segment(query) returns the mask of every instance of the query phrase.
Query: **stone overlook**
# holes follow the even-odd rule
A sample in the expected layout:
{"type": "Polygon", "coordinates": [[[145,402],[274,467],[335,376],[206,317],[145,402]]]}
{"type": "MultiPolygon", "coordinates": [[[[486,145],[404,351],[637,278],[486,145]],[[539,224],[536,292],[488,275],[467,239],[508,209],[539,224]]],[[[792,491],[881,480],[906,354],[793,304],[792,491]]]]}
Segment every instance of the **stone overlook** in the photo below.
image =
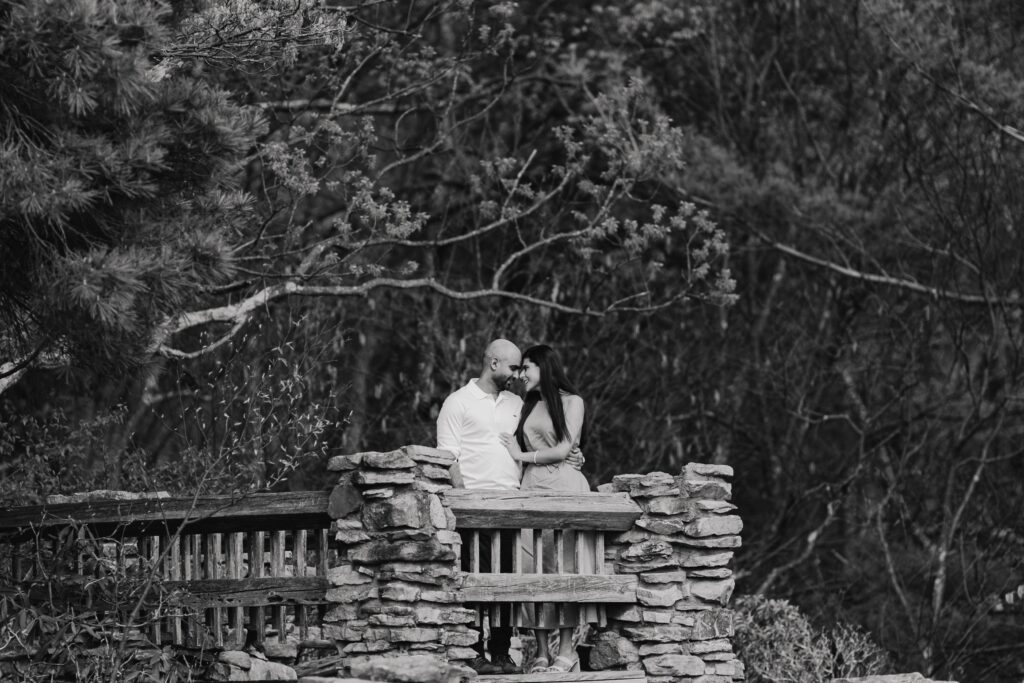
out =
{"type": "MultiPolygon", "coordinates": [[[[333,533],[339,548],[338,565],[330,569],[328,600],[334,604],[323,619],[322,634],[337,644],[336,676],[351,676],[385,657],[430,656],[469,677],[472,673],[463,663],[475,656],[476,631],[470,628],[478,612],[463,603],[459,558],[462,538],[456,530],[457,519],[444,495],[451,487],[449,468],[454,458],[447,452],[423,446],[408,446],[389,452],[368,452],[333,457],[327,467],[339,476],[328,501],[333,533]]],[[[735,548],[739,547],[742,522],[731,503],[731,467],[690,463],[677,475],[659,472],[642,475],[619,475],[598,491],[626,494],[641,511],[630,530],[604,533],[604,574],[636,576],[636,599],[632,603],[607,606],[607,624],[594,629],[589,643],[589,669],[644,671],[648,681],[682,683],[726,683],[744,678],[743,666],[732,651],[733,615],[727,606],[735,585],[729,565],[735,548]]]]}

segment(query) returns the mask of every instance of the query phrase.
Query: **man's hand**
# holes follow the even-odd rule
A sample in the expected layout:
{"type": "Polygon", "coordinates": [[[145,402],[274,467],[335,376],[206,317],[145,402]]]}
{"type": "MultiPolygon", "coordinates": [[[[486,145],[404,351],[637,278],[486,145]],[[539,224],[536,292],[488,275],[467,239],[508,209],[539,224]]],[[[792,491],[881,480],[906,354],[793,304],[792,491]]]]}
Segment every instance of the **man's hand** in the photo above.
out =
{"type": "Polygon", "coordinates": [[[465,488],[464,482],[458,462],[454,462],[449,468],[452,486],[455,488],[465,488]]]}
{"type": "Polygon", "coordinates": [[[568,455],[564,461],[577,470],[581,470],[584,463],[585,463],[585,459],[582,454],[577,443],[574,443],[568,455]]]}

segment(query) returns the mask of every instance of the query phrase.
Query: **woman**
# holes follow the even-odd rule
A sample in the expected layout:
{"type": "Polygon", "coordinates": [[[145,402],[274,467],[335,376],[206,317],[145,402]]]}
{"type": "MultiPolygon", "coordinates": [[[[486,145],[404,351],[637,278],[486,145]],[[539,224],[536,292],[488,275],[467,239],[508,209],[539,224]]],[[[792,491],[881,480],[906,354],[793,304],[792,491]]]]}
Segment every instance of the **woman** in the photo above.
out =
{"type": "MultiPolygon", "coordinates": [[[[516,434],[501,434],[501,441],[512,457],[526,465],[521,484],[521,490],[590,491],[589,485],[582,472],[563,462],[576,443],[582,444],[585,408],[583,401],[567,378],[556,352],[548,345],[537,345],[524,352],[520,375],[525,385],[526,397],[516,434]]],[[[579,659],[573,647],[573,629],[580,624],[597,621],[597,608],[565,604],[559,609],[554,605],[544,605],[541,618],[534,620],[533,609],[527,610],[526,622],[535,628],[537,654],[529,673],[579,671],[579,659]],[[550,629],[559,629],[559,648],[554,660],[549,662],[548,636],[550,629]]],[[[567,531],[564,535],[563,565],[566,571],[577,573],[595,573],[593,540],[567,531]],[[576,552],[575,543],[585,545],[576,552]],[[576,557],[582,558],[576,567],[576,557]]],[[[554,543],[546,537],[543,563],[544,573],[554,573],[556,565],[554,543]]]]}

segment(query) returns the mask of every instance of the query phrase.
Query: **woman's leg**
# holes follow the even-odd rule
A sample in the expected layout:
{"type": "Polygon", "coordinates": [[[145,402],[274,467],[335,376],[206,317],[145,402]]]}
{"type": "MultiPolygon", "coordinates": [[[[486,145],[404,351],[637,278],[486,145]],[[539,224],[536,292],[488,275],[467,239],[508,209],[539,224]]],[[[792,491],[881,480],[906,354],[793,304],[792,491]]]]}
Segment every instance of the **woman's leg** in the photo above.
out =
{"type": "Polygon", "coordinates": [[[548,644],[548,639],[549,631],[545,629],[534,629],[534,633],[536,645],[535,650],[531,664],[526,667],[526,671],[529,672],[536,667],[547,667],[550,662],[550,656],[548,644]]]}
{"type": "Polygon", "coordinates": [[[557,655],[572,660],[576,659],[576,654],[574,646],[574,627],[560,628],[559,633],[559,650],[557,655]]]}

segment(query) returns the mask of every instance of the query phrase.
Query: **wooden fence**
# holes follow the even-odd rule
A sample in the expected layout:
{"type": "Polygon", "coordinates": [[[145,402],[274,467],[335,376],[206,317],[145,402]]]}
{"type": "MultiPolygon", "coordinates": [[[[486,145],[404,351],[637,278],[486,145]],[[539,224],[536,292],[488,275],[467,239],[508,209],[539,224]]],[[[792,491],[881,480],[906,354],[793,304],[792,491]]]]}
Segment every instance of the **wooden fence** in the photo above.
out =
{"type": "MultiPolygon", "coordinates": [[[[228,646],[230,639],[284,640],[289,627],[303,640],[325,610],[328,568],[338,563],[338,549],[329,535],[328,492],[253,494],[241,498],[213,497],[108,501],[0,509],[0,559],[9,569],[0,568],[0,590],[43,590],[58,577],[63,585],[76,586],[67,599],[95,608],[128,612],[140,605],[137,615],[155,644],[228,646]],[[139,577],[140,583],[128,602],[101,590],[103,577],[139,577]],[[160,580],[160,591],[149,591],[144,579],[153,569],[160,580]]],[[[470,566],[463,582],[464,600],[479,605],[492,624],[524,625],[523,617],[547,602],[560,611],[568,605],[630,603],[636,600],[637,577],[609,573],[605,559],[605,534],[629,529],[642,512],[625,493],[555,493],[449,490],[443,495],[464,535],[470,566]],[[513,548],[511,566],[481,565],[485,538],[492,558],[502,557],[502,531],[513,548]],[[546,552],[555,559],[546,566],[541,560],[546,552]],[[568,545],[577,549],[571,561],[568,545]]]]}

